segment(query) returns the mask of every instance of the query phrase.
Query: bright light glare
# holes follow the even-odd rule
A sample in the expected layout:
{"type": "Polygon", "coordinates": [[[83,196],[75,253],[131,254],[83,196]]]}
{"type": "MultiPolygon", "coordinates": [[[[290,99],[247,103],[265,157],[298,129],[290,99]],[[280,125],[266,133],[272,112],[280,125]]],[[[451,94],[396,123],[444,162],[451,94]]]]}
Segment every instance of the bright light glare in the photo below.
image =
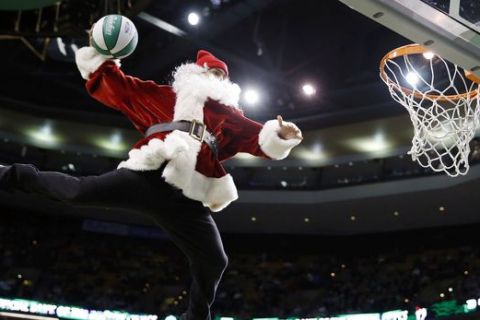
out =
{"type": "Polygon", "coordinates": [[[110,139],[113,144],[117,144],[121,143],[121,135],[118,133],[116,133],[112,135],[110,139]]]}
{"type": "Polygon", "coordinates": [[[313,145],[309,146],[301,146],[296,149],[299,149],[295,151],[297,156],[303,160],[308,161],[306,162],[318,164],[323,163],[327,160],[328,160],[328,156],[325,150],[320,142],[315,142],[313,145]]]}
{"type": "Polygon", "coordinates": [[[244,99],[246,102],[247,103],[251,105],[254,105],[259,102],[260,98],[259,92],[253,89],[247,89],[244,93],[244,99]]]}
{"type": "Polygon", "coordinates": [[[430,60],[434,58],[435,54],[433,52],[429,51],[428,52],[424,52],[423,54],[424,58],[430,60]]]}
{"type": "Polygon", "coordinates": [[[193,26],[198,25],[198,24],[200,21],[200,17],[197,13],[193,12],[190,12],[188,16],[188,20],[189,24],[193,26]]]}
{"type": "Polygon", "coordinates": [[[382,132],[377,132],[373,137],[357,138],[351,139],[348,144],[357,151],[370,153],[387,152],[391,147],[391,143],[389,143],[382,132]]]}
{"type": "Polygon", "coordinates": [[[315,88],[312,84],[308,83],[307,83],[303,85],[302,89],[305,95],[310,96],[314,95],[316,93],[316,89],[315,88]]]}
{"type": "Polygon", "coordinates": [[[128,147],[123,143],[121,134],[119,133],[115,133],[111,135],[109,139],[105,139],[103,138],[97,139],[95,143],[99,146],[110,151],[117,152],[121,151],[125,151],[128,147]]]}
{"type": "Polygon", "coordinates": [[[417,74],[413,72],[409,72],[406,76],[406,79],[409,84],[413,86],[417,85],[420,79],[419,78],[417,74]]]}
{"type": "Polygon", "coordinates": [[[47,123],[39,129],[33,129],[28,131],[27,134],[38,142],[40,143],[52,145],[58,143],[60,140],[60,138],[52,133],[52,129],[51,125],[47,123]]]}
{"type": "Polygon", "coordinates": [[[477,305],[477,303],[476,299],[470,299],[466,301],[466,306],[468,310],[472,310],[476,309],[477,305]]]}

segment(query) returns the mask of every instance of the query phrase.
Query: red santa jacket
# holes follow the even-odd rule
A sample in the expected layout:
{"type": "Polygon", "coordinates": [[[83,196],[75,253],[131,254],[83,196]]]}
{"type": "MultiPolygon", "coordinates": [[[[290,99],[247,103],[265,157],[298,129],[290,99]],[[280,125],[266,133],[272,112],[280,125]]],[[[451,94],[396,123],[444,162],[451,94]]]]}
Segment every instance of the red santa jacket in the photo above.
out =
{"type": "Polygon", "coordinates": [[[158,123],[182,120],[195,120],[205,124],[208,130],[216,137],[218,144],[218,159],[214,155],[208,145],[192,138],[188,133],[176,130],[169,132],[156,133],[137,142],[129,153],[129,159],[120,163],[119,168],[128,168],[134,170],[154,170],[159,168],[164,161],[168,161],[162,175],[167,182],[182,190],[185,196],[200,201],[213,211],[220,211],[239,197],[232,178],[222,167],[221,162],[232,157],[239,152],[245,152],[257,156],[275,159],[284,159],[300,140],[296,139],[285,140],[278,137],[277,131],[279,127],[277,120],[272,120],[262,125],[248,118],[237,108],[240,91],[238,87],[230,82],[220,81],[206,82],[198,81],[205,69],[192,63],[180,66],[175,73],[173,86],[158,85],[152,81],[145,81],[126,75],[120,70],[118,61],[109,60],[100,55],[91,47],[78,49],[76,59],[77,65],[83,77],[87,80],[86,87],[89,93],[100,102],[123,113],[143,135],[150,126],[158,123]]]}

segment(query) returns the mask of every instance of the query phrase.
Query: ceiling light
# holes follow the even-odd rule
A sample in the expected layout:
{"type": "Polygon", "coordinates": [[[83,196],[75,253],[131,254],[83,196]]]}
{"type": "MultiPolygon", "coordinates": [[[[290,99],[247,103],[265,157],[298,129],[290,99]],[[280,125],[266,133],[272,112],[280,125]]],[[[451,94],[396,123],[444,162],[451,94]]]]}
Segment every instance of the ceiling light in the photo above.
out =
{"type": "Polygon", "coordinates": [[[198,25],[200,21],[200,17],[197,13],[193,12],[192,12],[188,14],[188,18],[187,18],[190,25],[194,26],[198,25]]]}
{"type": "Polygon", "coordinates": [[[260,96],[257,90],[253,89],[248,89],[246,90],[245,91],[243,97],[246,103],[250,105],[254,105],[258,103],[260,99],[260,96]]]}
{"type": "Polygon", "coordinates": [[[316,89],[315,88],[312,84],[308,83],[305,83],[302,87],[303,93],[307,96],[311,96],[315,94],[316,93],[316,89]]]}

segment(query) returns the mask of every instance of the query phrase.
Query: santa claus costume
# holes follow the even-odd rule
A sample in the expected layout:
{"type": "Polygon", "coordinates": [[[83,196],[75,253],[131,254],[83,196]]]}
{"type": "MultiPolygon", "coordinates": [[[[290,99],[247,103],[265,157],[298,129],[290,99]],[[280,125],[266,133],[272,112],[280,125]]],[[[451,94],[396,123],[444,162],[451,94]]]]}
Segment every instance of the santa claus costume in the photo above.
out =
{"type": "Polygon", "coordinates": [[[102,103],[123,113],[144,136],[129,152],[128,159],[120,163],[117,170],[98,176],[76,177],[57,172],[43,172],[28,164],[15,164],[0,168],[0,188],[4,190],[17,190],[44,195],[49,198],[77,205],[130,208],[151,214],[188,258],[192,277],[188,309],[181,317],[188,319],[208,319],[217,287],[228,261],[219,233],[210,212],[219,212],[239,197],[231,176],[225,172],[221,162],[240,152],[246,152],[256,156],[272,159],[284,159],[301,140],[301,133],[293,123],[271,120],[262,125],[245,117],[238,107],[240,88],[229,80],[227,65],[206,51],[199,51],[196,63],[187,63],[180,66],[174,72],[172,86],[162,85],[125,75],[121,70],[119,61],[106,59],[92,47],[85,47],[78,50],[76,57],[77,66],[86,82],[86,88],[90,95],[102,103]],[[285,139],[278,135],[283,126],[293,129],[297,133],[296,137],[285,139]],[[227,77],[222,79],[209,73],[213,69],[220,69],[227,77]]]}

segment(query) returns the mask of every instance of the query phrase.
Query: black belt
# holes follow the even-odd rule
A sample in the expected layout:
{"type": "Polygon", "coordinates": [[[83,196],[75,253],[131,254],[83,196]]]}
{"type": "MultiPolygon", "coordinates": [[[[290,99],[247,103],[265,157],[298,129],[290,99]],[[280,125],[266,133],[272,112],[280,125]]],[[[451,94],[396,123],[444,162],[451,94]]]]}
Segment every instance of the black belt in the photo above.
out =
{"type": "Polygon", "coordinates": [[[201,142],[205,142],[209,146],[213,153],[217,159],[218,154],[218,150],[217,141],[214,135],[209,132],[204,124],[196,121],[195,120],[191,121],[182,120],[180,121],[175,121],[168,123],[159,123],[151,126],[146,130],[145,135],[147,137],[155,133],[177,130],[188,132],[191,137],[201,142]]]}

